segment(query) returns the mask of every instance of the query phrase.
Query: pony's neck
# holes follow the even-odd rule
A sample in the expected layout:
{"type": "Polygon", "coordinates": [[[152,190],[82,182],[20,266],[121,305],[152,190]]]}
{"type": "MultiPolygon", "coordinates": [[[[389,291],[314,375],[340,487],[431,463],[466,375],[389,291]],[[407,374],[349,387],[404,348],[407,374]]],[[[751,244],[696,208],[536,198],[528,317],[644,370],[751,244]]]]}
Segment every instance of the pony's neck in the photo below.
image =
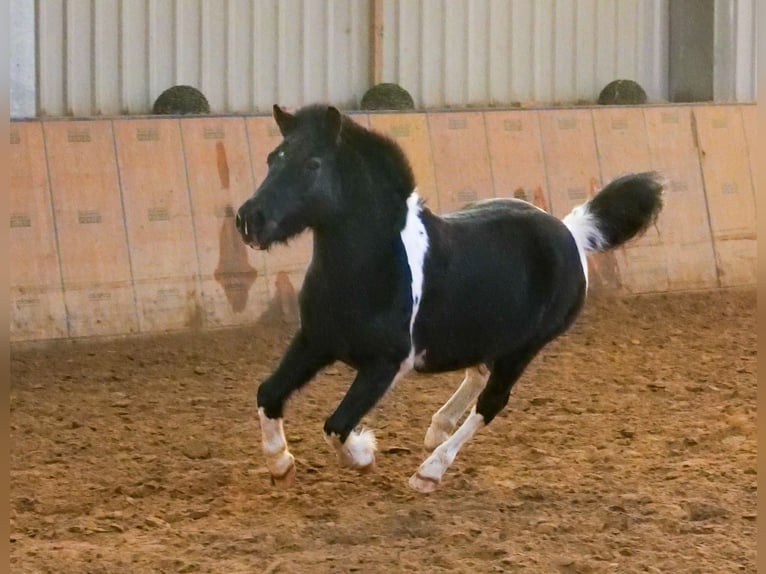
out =
{"type": "Polygon", "coordinates": [[[349,207],[332,225],[322,226],[314,229],[314,258],[336,269],[340,267],[352,274],[361,272],[374,274],[375,270],[386,269],[401,245],[401,232],[406,223],[407,207],[406,201],[400,199],[389,192],[382,201],[380,197],[370,200],[360,201],[349,207]]]}
{"type": "Polygon", "coordinates": [[[367,269],[385,267],[400,243],[400,234],[406,222],[407,199],[416,187],[413,172],[401,148],[392,140],[380,134],[368,130],[348,120],[343,129],[338,157],[339,185],[339,196],[343,198],[343,205],[332,220],[315,228],[315,256],[327,260],[339,258],[346,261],[348,265],[361,267],[367,269]]]}
{"type": "Polygon", "coordinates": [[[366,253],[371,255],[379,251],[399,237],[406,221],[407,204],[403,201],[398,205],[379,204],[356,210],[349,210],[336,220],[334,225],[321,226],[314,228],[315,241],[336,247],[344,246],[355,251],[361,250],[366,253]]]}

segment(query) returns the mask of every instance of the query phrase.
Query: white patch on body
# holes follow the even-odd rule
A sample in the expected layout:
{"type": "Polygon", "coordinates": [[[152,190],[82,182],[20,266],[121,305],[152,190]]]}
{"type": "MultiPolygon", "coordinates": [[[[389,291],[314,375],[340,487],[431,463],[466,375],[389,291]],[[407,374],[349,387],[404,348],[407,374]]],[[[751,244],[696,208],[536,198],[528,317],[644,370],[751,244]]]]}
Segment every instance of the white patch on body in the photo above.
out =
{"type": "Polygon", "coordinates": [[[271,419],[266,416],[264,410],[261,406],[258,410],[262,436],[262,448],[265,456],[268,469],[273,477],[284,477],[294,464],[294,457],[288,450],[283,428],[283,418],[271,419]]]}
{"type": "Polygon", "coordinates": [[[424,444],[427,450],[433,450],[448,439],[463,414],[474,401],[485,387],[489,377],[489,372],[486,366],[482,364],[477,367],[466,369],[464,378],[458,389],[442,407],[432,416],[431,423],[426,433],[424,444]]]}
{"type": "Polygon", "coordinates": [[[410,331],[411,343],[410,362],[414,365],[415,357],[415,343],[413,339],[413,330],[416,317],[422,297],[424,278],[424,265],[425,257],[429,247],[429,239],[424,225],[420,217],[421,211],[420,199],[416,189],[407,198],[407,213],[405,225],[400,234],[406,252],[408,264],[411,274],[412,312],[410,322],[410,331]]]}
{"type": "Polygon", "coordinates": [[[574,208],[562,221],[567,227],[574,238],[578,249],[587,287],[588,281],[588,274],[587,253],[601,250],[606,246],[606,242],[602,234],[598,228],[597,223],[595,218],[589,209],[589,204],[585,203],[574,208]]]}
{"type": "Polygon", "coordinates": [[[471,413],[457,431],[446,441],[437,447],[433,452],[421,465],[418,470],[409,480],[410,487],[420,492],[426,493],[434,491],[438,486],[447,468],[451,465],[462,446],[472,438],[478,430],[485,426],[484,418],[473,409],[471,413]]]}
{"type": "Polygon", "coordinates": [[[425,366],[426,356],[426,350],[422,350],[419,354],[415,355],[411,353],[412,357],[411,357],[413,364],[413,368],[421,368],[425,366]]]}

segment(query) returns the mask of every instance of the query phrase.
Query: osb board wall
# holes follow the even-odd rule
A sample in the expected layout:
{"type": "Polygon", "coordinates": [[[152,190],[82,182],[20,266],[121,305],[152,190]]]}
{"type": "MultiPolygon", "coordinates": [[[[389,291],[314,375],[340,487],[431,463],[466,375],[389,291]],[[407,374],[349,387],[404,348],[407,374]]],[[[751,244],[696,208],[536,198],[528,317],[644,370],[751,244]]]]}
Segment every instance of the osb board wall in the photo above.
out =
{"type": "Polygon", "coordinates": [[[81,121],[43,124],[46,144],[49,176],[56,226],[56,236],[61,264],[61,274],[70,336],[109,335],[138,331],[130,258],[121,203],[121,192],[110,121],[81,121]]]}
{"type": "MultiPolygon", "coordinates": [[[[270,117],[200,117],[196,118],[123,118],[73,121],[13,122],[10,131],[11,168],[10,205],[11,339],[16,341],[124,334],[233,325],[297,315],[296,299],[311,252],[311,233],[266,254],[246,248],[234,230],[233,214],[265,176],[265,156],[281,139],[270,117]]],[[[658,170],[667,178],[666,207],[656,226],[627,247],[591,258],[591,289],[610,289],[630,293],[724,287],[755,283],[755,195],[751,168],[755,108],[751,105],[702,105],[451,112],[353,114],[354,121],[388,135],[400,144],[411,159],[420,192],[432,210],[443,213],[484,197],[518,197],[561,217],[615,177],[630,171],[658,170]]]]}
{"type": "Polygon", "coordinates": [[[55,230],[42,126],[39,122],[12,125],[9,163],[10,167],[10,231],[9,260],[11,275],[10,297],[11,301],[10,331],[12,339],[46,339],[66,337],[69,333],[63,295],[63,289],[57,235],[55,230]]]}

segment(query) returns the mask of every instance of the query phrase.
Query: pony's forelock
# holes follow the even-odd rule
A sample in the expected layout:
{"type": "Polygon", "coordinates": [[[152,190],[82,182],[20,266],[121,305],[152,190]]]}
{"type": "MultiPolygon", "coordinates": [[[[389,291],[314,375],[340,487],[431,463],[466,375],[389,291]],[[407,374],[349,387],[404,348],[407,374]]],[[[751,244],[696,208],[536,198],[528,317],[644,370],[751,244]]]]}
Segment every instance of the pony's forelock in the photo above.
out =
{"type": "MultiPolygon", "coordinates": [[[[407,199],[416,186],[413,170],[402,148],[392,139],[385,135],[362,126],[347,115],[342,114],[342,124],[338,144],[342,148],[347,145],[347,151],[352,151],[363,157],[368,165],[374,167],[378,172],[387,174],[394,182],[394,187],[403,200],[407,199]]],[[[321,133],[327,129],[327,117],[328,105],[312,104],[298,110],[295,114],[298,124],[315,134],[321,133]]]]}

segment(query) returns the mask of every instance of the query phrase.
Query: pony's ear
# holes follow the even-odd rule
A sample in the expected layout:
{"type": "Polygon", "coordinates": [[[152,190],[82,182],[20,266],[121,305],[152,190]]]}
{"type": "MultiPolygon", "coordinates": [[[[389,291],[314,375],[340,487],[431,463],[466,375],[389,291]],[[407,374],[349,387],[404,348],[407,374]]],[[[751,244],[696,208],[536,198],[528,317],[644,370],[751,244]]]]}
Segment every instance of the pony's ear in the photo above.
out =
{"type": "Polygon", "coordinates": [[[332,142],[338,142],[342,124],[342,116],[337,107],[329,106],[326,115],[328,135],[332,142]]]}
{"type": "Polygon", "coordinates": [[[273,107],[273,116],[279,128],[282,135],[286,136],[289,132],[293,130],[296,124],[296,120],[295,116],[283,110],[276,104],[273,107]]]}

